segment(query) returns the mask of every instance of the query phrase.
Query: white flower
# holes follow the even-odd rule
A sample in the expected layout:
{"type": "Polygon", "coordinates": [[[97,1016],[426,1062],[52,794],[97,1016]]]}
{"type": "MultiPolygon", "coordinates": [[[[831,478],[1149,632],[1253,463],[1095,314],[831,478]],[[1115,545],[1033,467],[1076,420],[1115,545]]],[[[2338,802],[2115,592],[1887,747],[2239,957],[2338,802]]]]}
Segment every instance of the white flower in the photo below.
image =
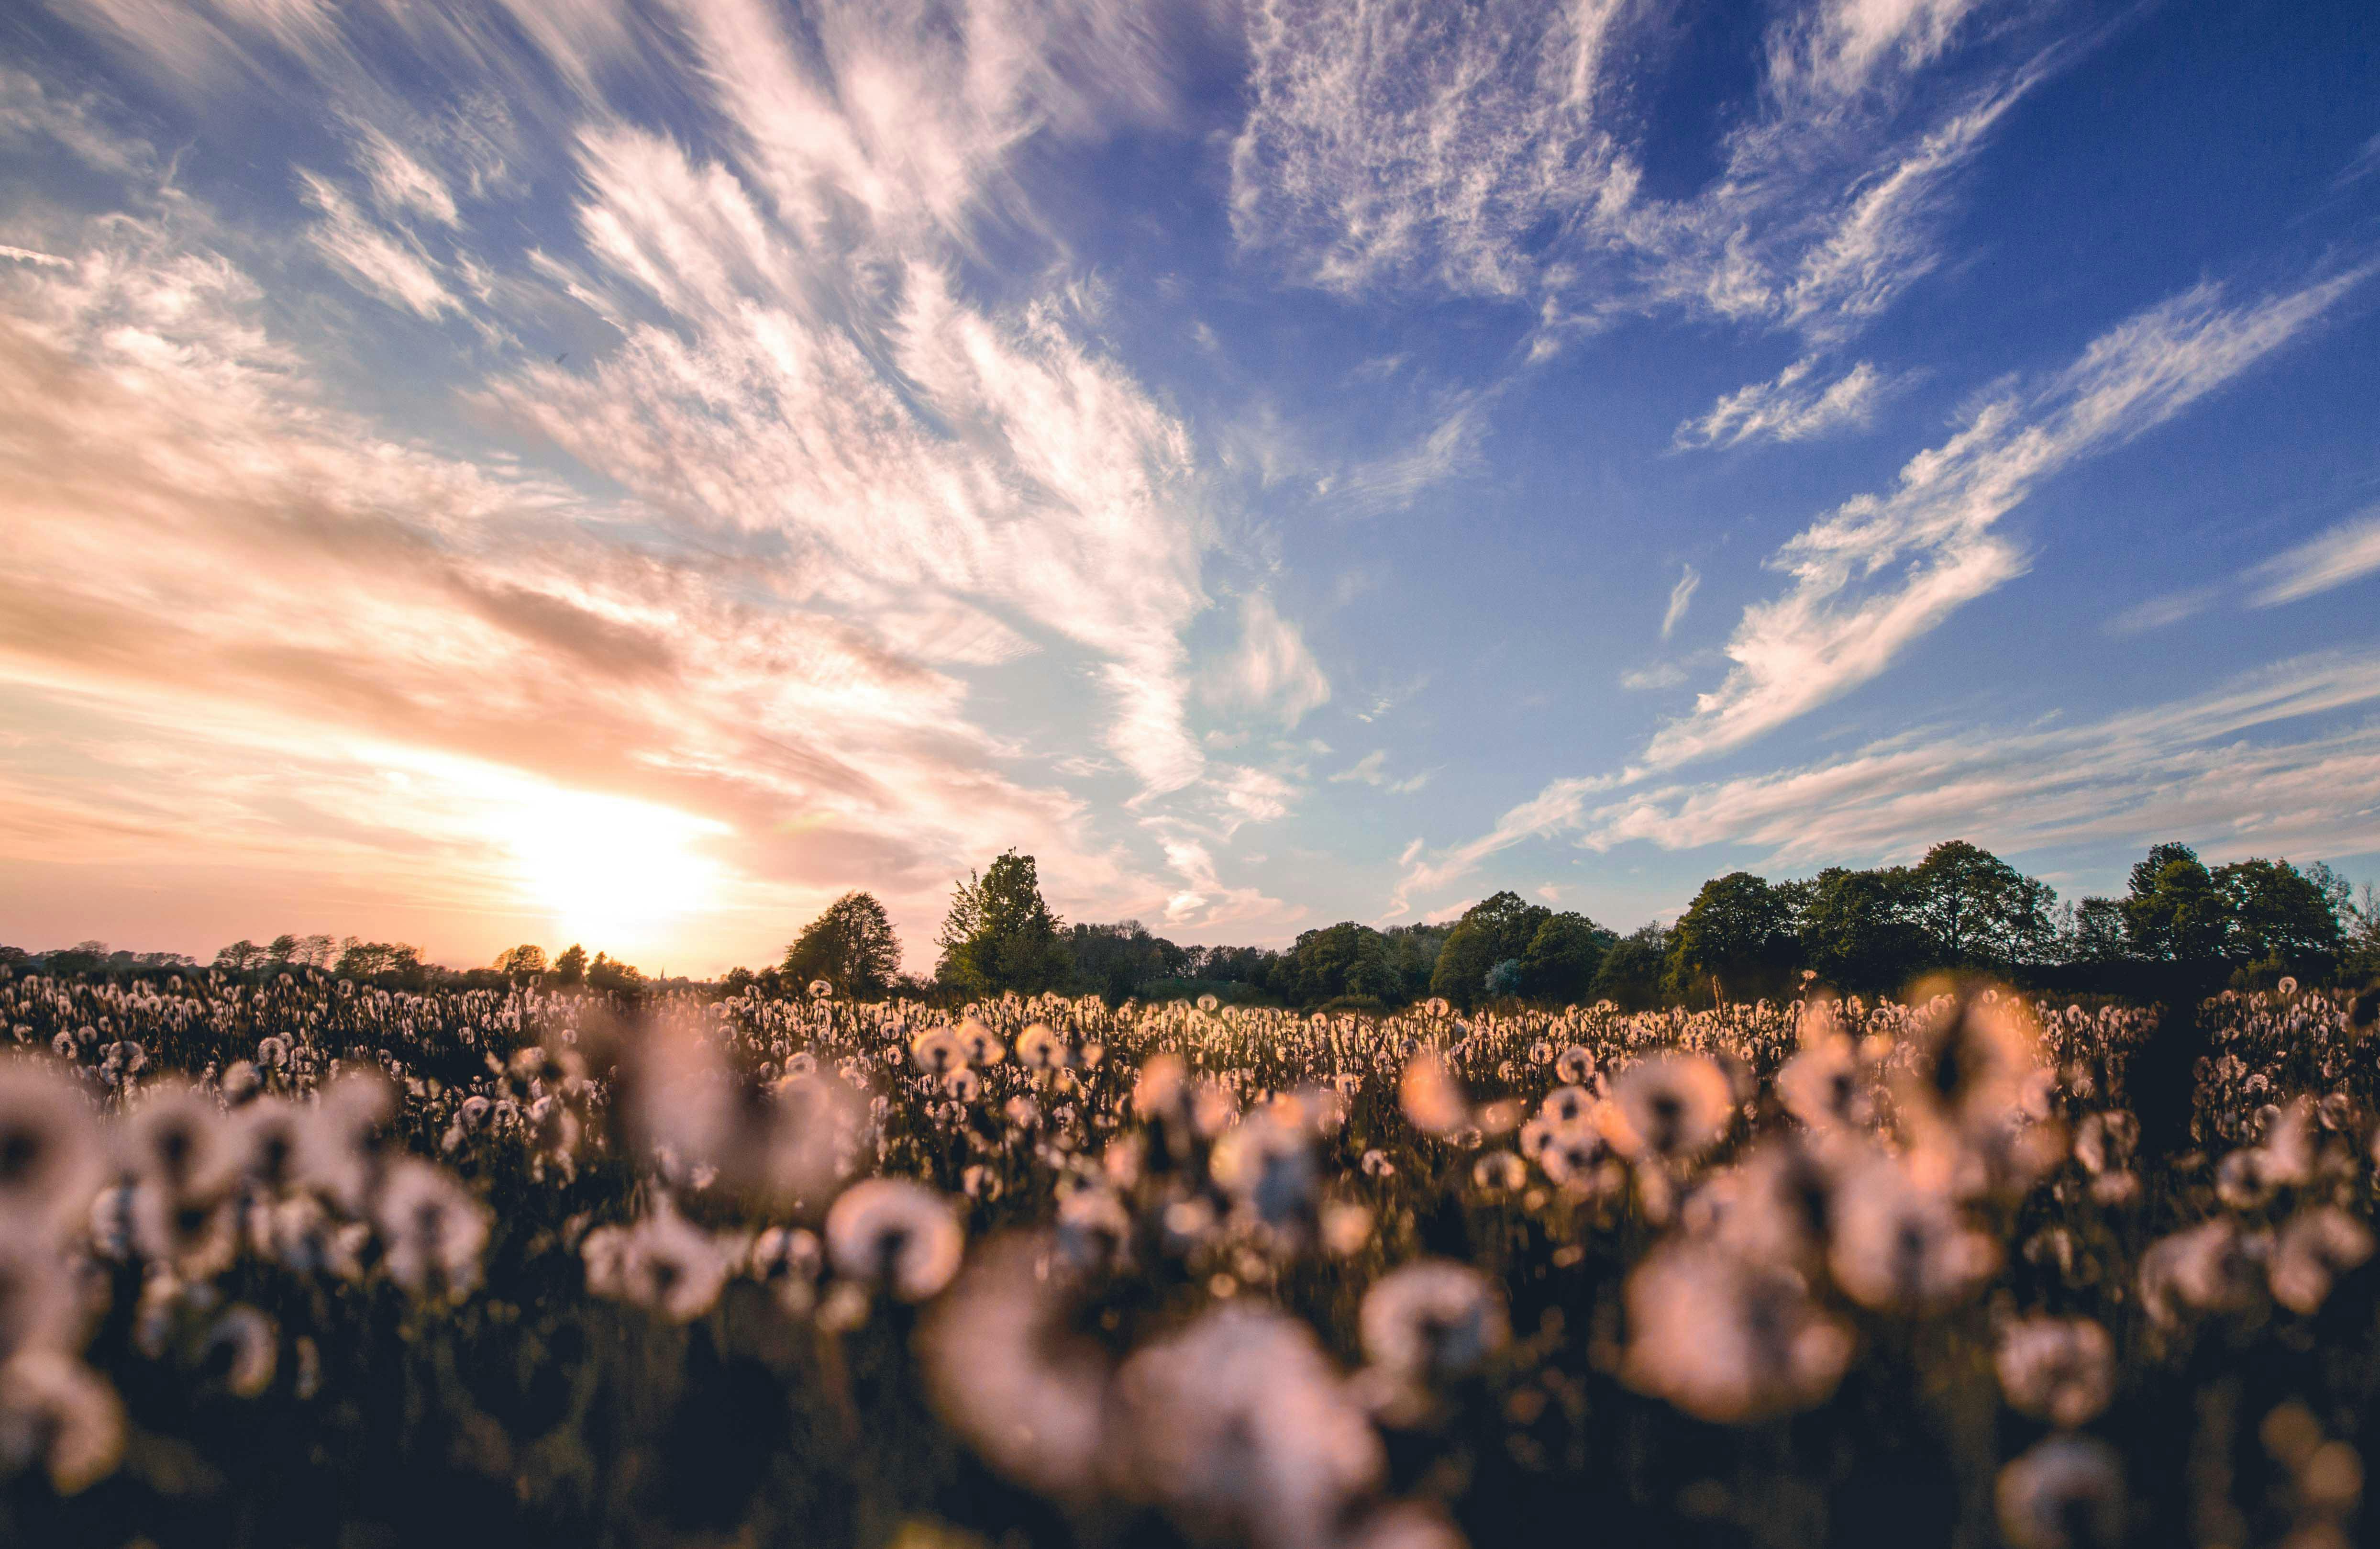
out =
{"type": "Polygon", "coordinates": [[[882,1282],[901,1299],[922,1302],[947,1286],[958,1266],[964,1246],[960,1226],[947,1202],[935,1191],[909,1180],[877,1177],[856,1182],[835,1200],[826,1221],[827,1251],[838,1274],[856,1283],[882,1282]]]}

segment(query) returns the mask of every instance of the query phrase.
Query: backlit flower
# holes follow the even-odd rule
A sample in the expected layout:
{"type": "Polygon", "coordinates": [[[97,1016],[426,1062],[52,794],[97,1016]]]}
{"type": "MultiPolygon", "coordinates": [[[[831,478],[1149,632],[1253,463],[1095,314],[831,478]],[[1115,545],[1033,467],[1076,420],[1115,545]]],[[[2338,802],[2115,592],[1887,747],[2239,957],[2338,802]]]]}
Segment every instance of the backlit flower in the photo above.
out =
{"type": "Polygon", "coordinates": [[[826,1247],[837,1273],[856,1283],[880,1283],[904,1300],[922,1301],[942,1290],[957,1269],[964,1242],[957,1220],[941,1195],[906,1179],[877,1177],[861,1180],[841,1193],[831,1209],[826,1221],[826,1247]]]}

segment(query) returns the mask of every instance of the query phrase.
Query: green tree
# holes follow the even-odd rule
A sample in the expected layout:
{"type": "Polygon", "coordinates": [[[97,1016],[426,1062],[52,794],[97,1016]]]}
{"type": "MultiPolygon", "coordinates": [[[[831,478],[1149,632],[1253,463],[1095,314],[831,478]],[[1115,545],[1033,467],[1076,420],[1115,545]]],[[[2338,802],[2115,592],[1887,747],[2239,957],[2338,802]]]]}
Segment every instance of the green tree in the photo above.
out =
{"type": "Polygon", "coordinates": [[[884,907],[870,893],[854,890],[844,895],[811,921],[787,949],[783,963],[783,977],[797,987],[823,978],[839,995],[858,999],[879,998],[887,994],[899,969],[901,954],[898,939],[884,907]]]}
{"type": "Polygon", "coordinates": [[[1661,1001],[1670,948],[1670,935],[1658,922],[1644,926],[1613,945],[1604,955],[1590,992],[1597,1000],[1610,1000],[1625,1011],[1650,1009],[1661,1001]]]}
{"type": "Polygon", "coordinates": [[[1430,991],[1467,1008],[1488,991],[1487,976],[1499,962],[1521,960],[1551,911],[1540,906],[1530,905],[1511,891],[1500,891],[1475,904],[1463,914],[1439,950],[1431,976],[1430,991]]]}
{"type": "Polygon", "coordinates": [[[1794,950],[1791,896],[1748,872],[1736,872],[1706,883],[1670,934],[1671,978],[1680,994],[1697,1000],[1706,992],[1715,1004],[1751,997],[1780,986],[1794,950]]]}
{"type": "Polygon", "coordinates": [[[1153,981],[1183,976],[1188,966],[1191,954],[1171,941],[1152,934],[1138,920],[1110,923],[1074,923],[1062,937],[1071,963],[1071,980],[1078,987],[1099,994],[1111,1006],[1138,994],[1153,981]]]}
{"type": "Polygon", "coordinates": [[[2130,945],[2122,900],[2087,896],[2074,909],[2063,945],[2063,956],[2070,962],[2096,964],[2121,961],[2129,956],[2130,945]]]}
{"type": "Polygon", "coordinates": [[[2227,956],[2243,963],[2326,978],[2335,971],[2346,941],[2330,896],[2321,884],[2284,860],[2252,859],[2220,867],[2212,875],[2228,917],[2227,956]]]}
{"type": "Polygon", "coordinates": [[[1828,985],[1845,993],[1887,994],[1899,990],[1932,948],[1925,933],[1912,917],[1914,884],[1910,869],[1900,867],[1858,871],[1837,867],[1821,871],[1815,877],[1789,886],[1794,907],[1800,961],[1828,985]]]}
{"type": "Polygon", "coordinates": [[[2131,867],[2129,896],[2121,902],[2128,945],[2133,956],[2153,960],[2192,963],[2216,961],[2225,956],[2227,924],[2225,900],[2213,877],[2190,847],[2176,842],[2154,846],[2146,858],[2131,867]]]}
{"type": "Polygon", "coordinates": [[[1619,939],[1617,935],[1579,912],[1563,911],[1545,919],[1518,959],[1522,994],[1557,1005],[1572,1005],[1587,1000],[1605,955],[1619,939]]]}
{"type": "Polygon", "coordinates": [[[1911,874],[1911,914],[1929,939],[1934,961],[1946,966],[2011,966],[2046,955],[2054,936],[2054,891],[1979,847],[1960,839],[1935,845],[1911,874]]]}
{"type": "Polygon", "coordinates": [[[589,958],[582,945],[575,943],[554,959],[552,969],[558,984],[565,986],[574,986],[583,982],[587,974],[589,958]]]}
{"type": "Polygon", "coordinates": [[[957,884],[949,914],[937,939],[942,952],[938,970],[941,980],[965,993],[978,995],[1011,990],[1031,994],[1062,982],[1071,966],[1060,936],[1061,921],[1048,908],[1039,890],[1035,859],[1011,850],[995,860],[984,872],[957,884]]]}

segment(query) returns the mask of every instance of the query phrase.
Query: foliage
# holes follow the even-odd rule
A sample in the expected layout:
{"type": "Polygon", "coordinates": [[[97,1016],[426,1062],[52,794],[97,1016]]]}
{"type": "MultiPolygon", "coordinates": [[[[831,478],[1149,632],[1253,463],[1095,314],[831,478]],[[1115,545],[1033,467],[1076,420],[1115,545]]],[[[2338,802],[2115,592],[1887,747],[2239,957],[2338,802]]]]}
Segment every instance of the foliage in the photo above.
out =
{"type": "Polygon", "coordinates": [[[800,987],[823,979],[839,994],[872,999],[888,993],[899,970],[902,949],[884,906],[869,893],[855,890],[844,894],[806,926],[785,953],[781,970],[784,981],[800,987]]]}
{"type": "Polygon", "coordinates": [[[1011,850],[995,860],[984,872],[957,884],[951,908],[937,940],[942,953],[937,970],[941,980],[965,994],[980,995],[1005,992],[1036,993],[1063,982],[1070,967],[1058,920],[1041,896],[1035,859],[1011,850]]]}

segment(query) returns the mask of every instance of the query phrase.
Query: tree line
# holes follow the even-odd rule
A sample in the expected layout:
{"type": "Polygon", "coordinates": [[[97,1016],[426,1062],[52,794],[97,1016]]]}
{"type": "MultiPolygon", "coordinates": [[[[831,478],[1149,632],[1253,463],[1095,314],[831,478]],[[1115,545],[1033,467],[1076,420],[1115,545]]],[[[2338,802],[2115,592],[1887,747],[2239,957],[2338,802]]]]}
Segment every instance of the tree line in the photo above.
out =
{"type": "MultiPolygon", "coordinates": [[[[1349,920],[1301,933],[1288,948],[1175,944],[1136,921],[1066,923],[1045,902],[1034,857],[1011,850],[955,884],[929,977],[904,975],[900,940],[882,904],[867,891],[847,892],[806,926],[775,965],[732,970],[721,982],[726,990],[799,994],[821,981],[839,995],[873,999],[892,994],[951,1000],[1053,991],[1123,999],[1208,994],[1308,1008],[1391,1009],[1433,995],[1466,1008],[1506,1000],[1558,1005],[1609,1000],[1631,1010],[1783,995],[1809,977],[1844,994],[1891,994],[1931,970],[1976,970],[2042,988],[2132,994],[2165,968],[2254,985],[2289,975],[2312,982],[2380,976],[2380,895],[2367,883],[2359,895],[2327,864],[2252,859],[2209,868],[2187,844],[2159,843],[2131,869],[2124,896],[2060,902],[2054,889],[1969,841],[1945,841],[1913,865],[1826,871],[1779,882],[1742,870],[1706,881],[1673,924],[1650,923],[1624,935],[1577,911],[1556,910],[1500,890],[1449,922],[1372,926],[1349,920]]],[[[526,982],[635,995],[651,983],[636,967],[575,944],[551,957],[534,944],[508,948],[485,968],[456,971],[430,964],[408,944],[294,934],[224,946],[210,967],[255,978],[299,969],[404,988],[526,982]]],[[[0,945],[0,964],[60,972],[164,973],[201,966],[180,954],[114,952],[96,941],[42,955],[0,945]]]]}
{"type": "Polygon", "coordinates": [[[931,980],[903,979],[899,941],[880,903],[864,891],[846,895],[808,925],[775,969],[731,974],[731,983],[792,992],[823,980],[837,993],[869,997],[894,992],[957,996],[1056,990],[1124,997],[1213,993],[1304,1007],[1390,1008],[1433,995],[1465,1008],[1504,1000],[1561,1005],[1609,999],[1632,1010],[1787,994],[1808,976],[1845,994],[1892,994],[1931,970],[1979,970],[2045,988],[2127,993],[2160,966],[2227,971],[2240,983],[2269,983],[2288,974],[2311,982],[2380,974],[2380,900],[2368,884],[2360,898],[2327,864],[2252,859],[2209,869],[2187,844],[2159,844],[2131,868],[2125,895],[2062,903],[2052,887],[1966,840],[1936,844],[1915,865],[1822,871],[1811,877],[1776,882],[1742,870],[1706,882],[1674,924],[1650,923],[1624,935],[1579,912],[1552,909],[1500,890],[1450,922],[1376,926],[1347,921],[1301,933],[1288,948],[1175,945],[1135,921],[1066,925],[1043,900],[1034,857],[1010,852],[956,885],[931,980]]]}

